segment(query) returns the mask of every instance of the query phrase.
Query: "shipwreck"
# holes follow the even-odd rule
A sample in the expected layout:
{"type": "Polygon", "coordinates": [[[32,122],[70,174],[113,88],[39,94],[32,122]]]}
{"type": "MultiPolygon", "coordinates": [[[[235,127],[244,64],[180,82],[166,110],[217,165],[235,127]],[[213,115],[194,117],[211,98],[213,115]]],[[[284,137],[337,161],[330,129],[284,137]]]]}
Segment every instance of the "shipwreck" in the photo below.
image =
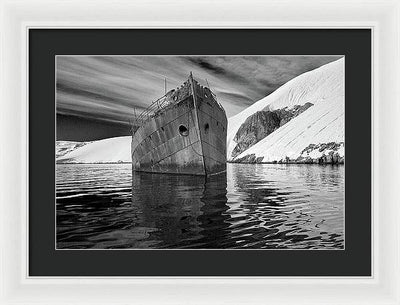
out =
{"type": "Polygon", "coordinates": [[[134,115],[133,126],[138,129],[132,132],[131,154],[133,171],[156,173],[183,174],[209,176],[226,172],[226,154],[227,120],[226,114],[221,104],[217,102],[216,96],[208,87],[202,86],[196,81],[190,72],[189,78],[179,88],[171,90],[154,102],[138,116],[134,115]]]}

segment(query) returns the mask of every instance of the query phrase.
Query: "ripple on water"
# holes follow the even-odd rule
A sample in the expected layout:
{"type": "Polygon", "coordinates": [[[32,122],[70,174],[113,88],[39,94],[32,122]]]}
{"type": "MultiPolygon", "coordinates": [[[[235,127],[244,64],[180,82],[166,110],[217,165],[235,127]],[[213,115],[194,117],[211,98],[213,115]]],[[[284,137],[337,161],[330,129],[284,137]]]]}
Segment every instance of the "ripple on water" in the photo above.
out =
{"type": "Polygon", "coordinates": [[[130,164],[58,164],[57,169],[57,248],[73,248],[77,249],[142,248],[236,249],[240,248],[263,249],[344,249],[344,166],[295,165],[264,165],[228,164],[227,174],[216,176],[206,181],[201,177],[144,174],[132,173],[130,164]]]}

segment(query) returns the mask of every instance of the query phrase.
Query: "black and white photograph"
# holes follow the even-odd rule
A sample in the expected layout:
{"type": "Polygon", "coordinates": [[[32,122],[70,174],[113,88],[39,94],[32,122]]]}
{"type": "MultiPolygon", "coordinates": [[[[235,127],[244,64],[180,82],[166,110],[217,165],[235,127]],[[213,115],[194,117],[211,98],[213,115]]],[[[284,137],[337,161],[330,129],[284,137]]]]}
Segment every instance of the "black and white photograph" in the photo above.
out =
{"type": "Polygon", "coordinates": [[[55,248],[88,250],[105,249],[157,249],[306,250],[345,250],[345,55],[339,55],[147,55],[77,55],[56,55],[55,64],[56,137],[55,141],[56,171],[55,248]]]}
{"type": "Polygon", "coordinates": [[[400,0],[358,4],[357,0],[304,2],[292,1],[215,2],[125,1],[69,1],[44,5],[37,0],[6,0],[2,6],[2,49],[0,59],[2,108],[0,121],[3,147],[0,151],[2,239],[0,304],[79,304],[83,303],[148,304],[351,304],[400,304],[398,284],[399,240],[400,156],[396,130],[400,130],[399,81],[400,0]]]}

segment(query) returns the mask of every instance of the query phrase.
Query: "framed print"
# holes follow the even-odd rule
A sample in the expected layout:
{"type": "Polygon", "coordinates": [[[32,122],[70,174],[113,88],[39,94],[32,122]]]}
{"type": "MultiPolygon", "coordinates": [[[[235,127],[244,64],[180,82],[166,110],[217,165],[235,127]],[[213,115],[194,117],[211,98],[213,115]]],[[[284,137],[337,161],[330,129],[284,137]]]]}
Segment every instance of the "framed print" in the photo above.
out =
{"type": "Polygon", "coordinates": [[[237,302],[241,303],[350,302],[398,304],[398,270],[392,271],[398,262],[397,182],[399,162],[397,89],[399,63],[398,2],[360,5],[356,2],[292,4],[254,3],[257,10],[234,1],[224,17],[225,5],[217,2],[211,11],[199,3],[189,3],[183,8],[177,3],[93,3],[84,1],[79,7],[73,2],[39,10],[28,4],[4,3],[4,45],[2,59],[2,98],[5,102],[2,131],[7,147],[3,155],[2,201],[5,249],[2,255],[5,302],[36,302],[44,290],[52,290],[44,298],[48,302],[114,301],[124,303],[186,303],[191,300],[201,303],[237,302]],[[93,12],[97,19],[79,13],[87,10],[93,12]]]}
{"type": "Polygon", "coordinates": [[[30,160],[31,190],[29,206],[29,271],[31,276],[79,276],[83,275],[146,276],[367,276],[371,276],[370,203],[370,175],[370,153],[364,153],[370,146],[370,107],[361,108],[345,102],[356,97],[370,101],[370,88],[371,30],[364,29],[108,29],[29,29],[29,75],[30,89],[30,160]],[[247,50],[232,50],[239,38],[247,50]],[[55,196],[57,201],[36,198],[35,194],[55,196]],[[43,166],[46,162],[48,182],[43,183],[43,166]],[[298,48],[291,41],[307,41],[298,48]],[[358,125],[346,129],[357,116],[358,125]],[[275,265],[278,258],[286,261],[286,265],[275,265]],[[46,100],[52,106],[34,107],[36,103],[43,105],[46,100]],[[104,41],[113,41],[110,49],[105,48],[104,41]],[[255,85],[248,85],[251,77],[257,79],[255,85]],[[245,265],[238,264],[247,258],[252,262],[245,265]],[[356,223],[348,217],[358,213],[356,223]],[[179,41],[187,41],[183,48],[179,41]],[[44,121],[57,128],[49,128],[44,121]]]}

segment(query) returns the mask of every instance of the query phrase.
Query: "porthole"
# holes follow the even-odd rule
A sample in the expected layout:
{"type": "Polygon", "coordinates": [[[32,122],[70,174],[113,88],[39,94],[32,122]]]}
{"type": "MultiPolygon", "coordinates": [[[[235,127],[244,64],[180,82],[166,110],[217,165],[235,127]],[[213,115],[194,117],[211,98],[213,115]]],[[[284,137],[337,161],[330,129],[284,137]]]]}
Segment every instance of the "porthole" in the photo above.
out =
{"type": "Polygon", "coordinates": [[[179,128],[179,132],[181,136],[187,136],[189,135],[189,131],[187,127],[183,125],[180,125],[179,128]]]}

